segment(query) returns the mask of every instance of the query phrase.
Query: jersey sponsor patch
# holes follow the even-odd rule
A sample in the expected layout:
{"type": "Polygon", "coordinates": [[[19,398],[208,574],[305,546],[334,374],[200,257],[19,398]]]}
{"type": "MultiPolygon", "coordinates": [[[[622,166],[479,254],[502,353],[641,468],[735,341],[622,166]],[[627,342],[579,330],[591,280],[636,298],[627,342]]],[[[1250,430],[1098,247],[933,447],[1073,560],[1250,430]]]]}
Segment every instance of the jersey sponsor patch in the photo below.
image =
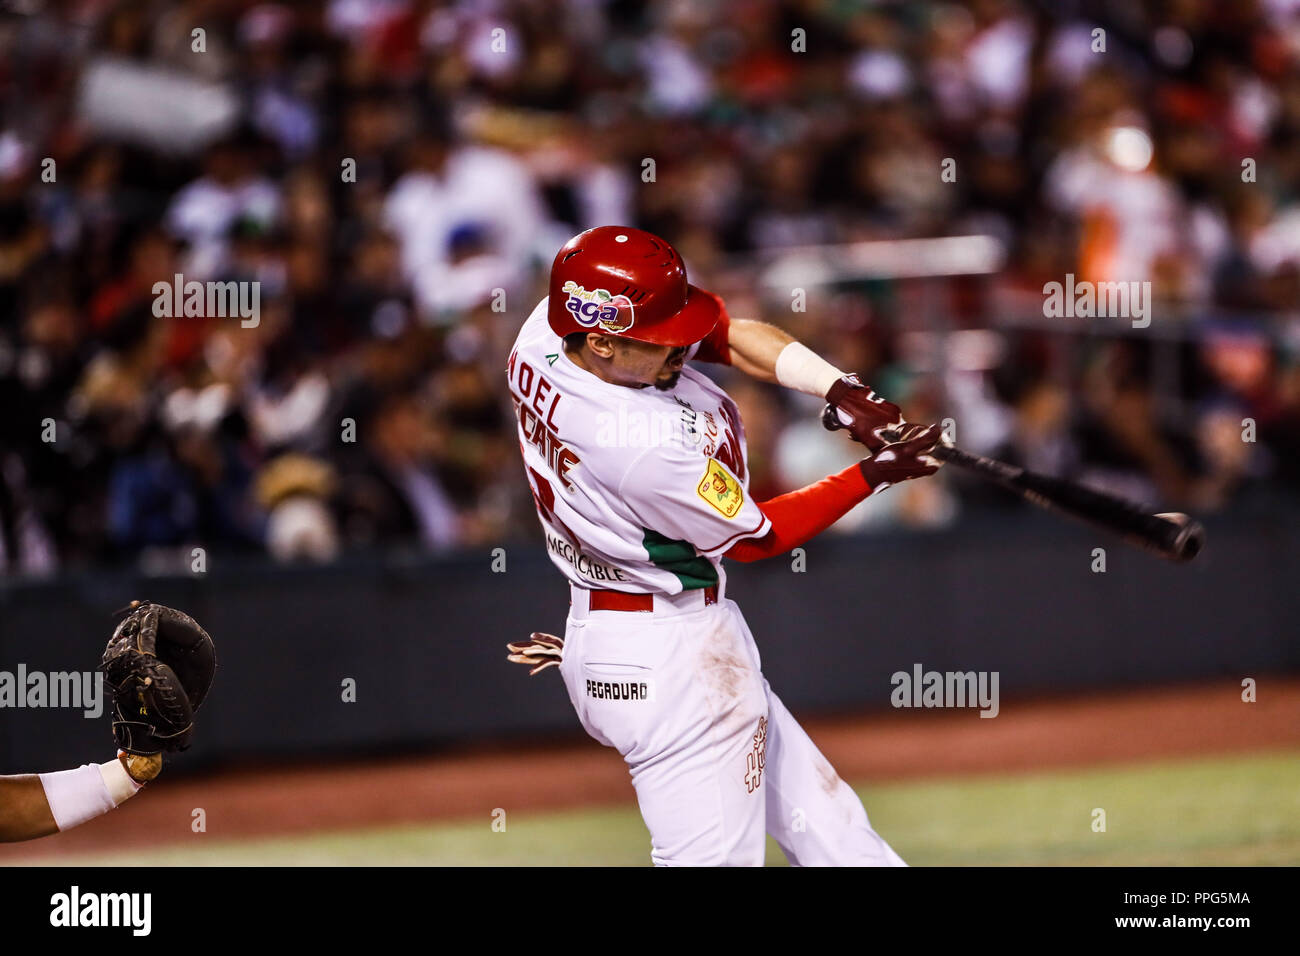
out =
{"type": "Polygon", "coordinates": [[[703,478],[697,487],[698,494],[716,510],[726,518],[731,519],[740,511],[744,501],[743,490],[739,482],[715,458],[710,458],[703,478]]]}

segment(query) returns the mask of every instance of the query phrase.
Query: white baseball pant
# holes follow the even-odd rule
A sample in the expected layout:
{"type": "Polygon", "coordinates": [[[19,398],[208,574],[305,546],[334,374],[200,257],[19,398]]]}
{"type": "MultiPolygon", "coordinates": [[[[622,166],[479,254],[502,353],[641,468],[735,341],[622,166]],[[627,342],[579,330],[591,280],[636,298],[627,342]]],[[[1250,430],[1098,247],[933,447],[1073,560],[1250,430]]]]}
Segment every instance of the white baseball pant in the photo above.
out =
{"type": "Polygon", "coordinates": [[[703,590],[654,597],[654,611],[589,610],[588,591],[574,587],[560,672],[582,725],[594,739],[619,751],[626,761],[652,842],[652,861],[657,865],[764,865],[766,832],[772,835],[793,865],[907,865],[871,827],[861,800],[837,774],[761,675],[759,652],[738,606],[723,595],[716,604],[706,605],[703,590]]]}

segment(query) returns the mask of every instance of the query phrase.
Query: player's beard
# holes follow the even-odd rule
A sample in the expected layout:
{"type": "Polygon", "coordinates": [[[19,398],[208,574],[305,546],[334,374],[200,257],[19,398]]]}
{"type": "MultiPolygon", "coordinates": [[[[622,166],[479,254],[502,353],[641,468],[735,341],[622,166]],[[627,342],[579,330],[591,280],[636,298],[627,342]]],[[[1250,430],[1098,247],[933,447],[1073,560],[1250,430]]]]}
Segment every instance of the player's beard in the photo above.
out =
{"type": "MultiPolygon", "coordinates": [[[[680,379],[684,364],[683,367],[673,371],[666,380],[657,378],[654,384],[655,388],[662,391],[669,391],[675,388],[680,379]]],[[[671,362],[680,357],[684,359],[687,349],[683,348],[679,348],[670,353],[666,363],[671,362]]]]}

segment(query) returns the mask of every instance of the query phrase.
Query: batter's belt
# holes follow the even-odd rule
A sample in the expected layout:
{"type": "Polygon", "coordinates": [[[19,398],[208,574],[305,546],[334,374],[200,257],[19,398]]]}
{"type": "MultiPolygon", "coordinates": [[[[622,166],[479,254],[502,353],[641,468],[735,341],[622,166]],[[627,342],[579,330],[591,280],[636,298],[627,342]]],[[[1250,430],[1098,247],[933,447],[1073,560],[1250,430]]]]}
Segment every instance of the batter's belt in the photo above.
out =
{"type": "MultiPolygon", "coordinates": [[[[596,589],[587,589],[588,610],[596,611],[654,612],[655,608],[655,595],[651,593],[634,593],[596,589]]],[[[714,585],[702,589],[705,606],[716,604],[718,600],[718,588],[714,585]]]]}

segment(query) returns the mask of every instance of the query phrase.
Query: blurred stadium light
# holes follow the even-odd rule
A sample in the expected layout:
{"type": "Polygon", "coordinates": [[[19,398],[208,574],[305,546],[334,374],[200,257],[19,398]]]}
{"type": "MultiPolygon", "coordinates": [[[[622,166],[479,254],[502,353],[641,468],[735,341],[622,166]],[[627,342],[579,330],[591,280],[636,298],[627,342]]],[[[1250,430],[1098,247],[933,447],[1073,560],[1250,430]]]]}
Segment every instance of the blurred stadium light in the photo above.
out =
{"type": "Polygon", "coordinates": [[[168,154],[194,154],[233,129],[240,118],[239,101],[234,91],[224,85],[203,80],[179,71],[112,58],[101,58],[88,66],[82,78],[77,109],[79,116],[94,134],[137,143],[168,154]]]}
{"type": "Polygon", "coordinates": [[[1007,259],[1004,244],[992,235],[966,235],[948,237],[868,241],[838,245],[805,246],[782,251],[762,270],[761,283],[770,288],[808,287],[869,279],[903,279],[990,274],[1000,271],[1007,259]]]}

